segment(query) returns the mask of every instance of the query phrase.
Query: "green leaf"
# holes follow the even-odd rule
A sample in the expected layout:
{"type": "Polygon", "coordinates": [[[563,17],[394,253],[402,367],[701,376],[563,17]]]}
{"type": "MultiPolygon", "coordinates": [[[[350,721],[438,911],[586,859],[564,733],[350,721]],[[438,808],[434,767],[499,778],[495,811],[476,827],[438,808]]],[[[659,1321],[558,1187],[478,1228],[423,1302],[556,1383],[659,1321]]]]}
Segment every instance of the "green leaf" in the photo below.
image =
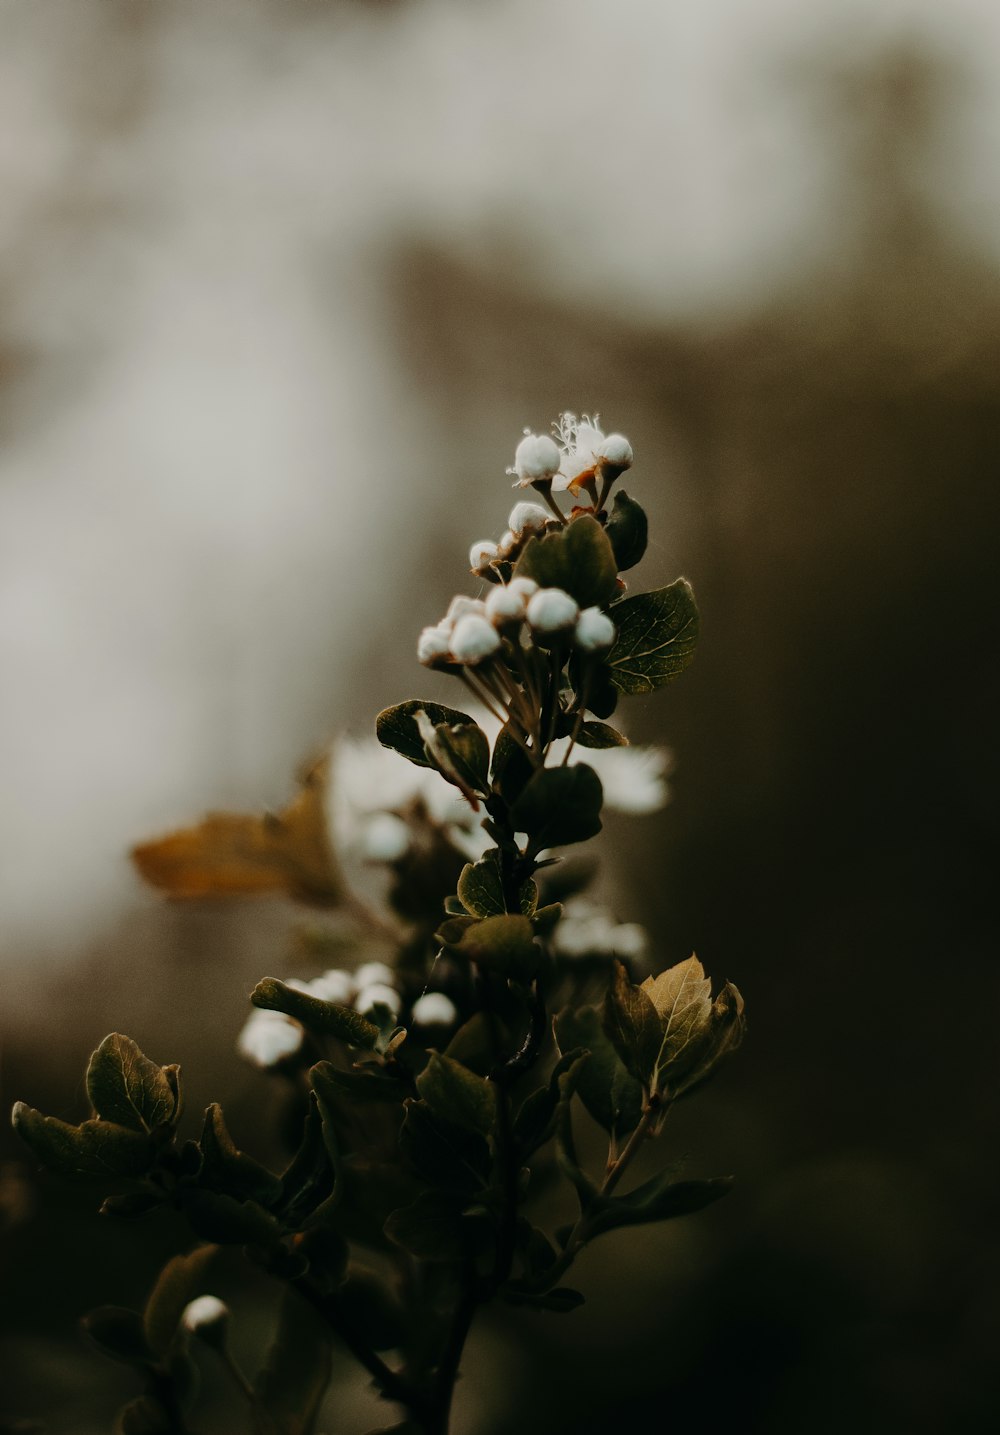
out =
{"type": "Polygon", "coordinates": [[[616,590],[618,569],[611,543],[601,524],[591,514],[584,514],[570,521],[564,528],[543,537],[532,537],[517,562],[516,575],[534,579],[541,587],[558,587],[571,594],[582,608],[603,605],[612,598],[616,590]]]}
{"type": "Polygon", "coordinates": [[[576,738],[578,744],[587,748],[600,750],[629,745],[628,740],[622,733],[607,724],[597,721],[589,720],[582,723],[576,738]]]}
{"type": "Polygon", "coordinates": [[[646,991],[632,983],[623,964],[615,960],[612,978],[602,1011],[602,1021],[605,1032],[629,1072],[644,1085],[649,1085],[657,1062],[662,1040],[662,1028],[656,1009],[646,991]]]}
{"type": "Polygon", "coordinates": [[[329,1062],[323,1061],[311,1068],[309,1075],[314,1089],[332,1104],[373,1103],[398,1104],[412,1093],[406,1083],[386,1074],[378,1068],[362,1070],[355,1069],[348,1071],[341,1070],[329,1062]]]}
{"type": "Polygon", "coordinates": [[[151,1350],[159,1357],[164,1357],[174,1341],[185,1308],[196,1296],[206,1293],[206,1278],[208,1267],[216,1253],[216,1245],[204,1245],[186,1254],[173,1257],[163,1268],[146,1303],[143,1318],[145,1338],[151,1350]]]}
{"type": "Polygon", "coordinates": [[[545,941],[553,933],[562,915],[563,908],[561,903],[556,902],[536,909],[532,916],[532,924],[536,936],[545,941]]]}
{"type": "Polygon", "coordinates": [[[290,1290],[286,1290],[282,1299],[277,1332],[264,1367],[255,1381],[255,1394],[264,1415],[259,1425],[260,1435],[311,1435],[329,1382],[331,1371],[331,1355],[329,1335],[320,1317],[302,1298],[290,1290]]]}
{"type": "Polygon", "coordinates": [[[576,1091],[589,1114],[605,1130],[623,1135],[633,1130],[640,1120],[643,1104],[641,1084],[627,1070],[604,1030],[599,1010],[593,1006],[585,1006],[577,1009],[566,1008],[555,1017],[554,1028],[559,1050],[566,1052],[581,1048],[590,1051],[590,1058],[577,1075],[576,1091]]]}
{"type": "MultiPolygon", "coordinates": [[[[475,722],[470,721],[462,724],[433,724],[433,736],[427,736],[425,727],[425,751],[433,766],[477,806],[475,799],[489,797],[489,775],[490,755],[488,738],[475,722]]],[[[423,727],[418,717],[418,726],[423,727]]]]}
{"type": "Polygon", "coordinates": [[[511,733],[511,726],[508,722],[501,731],[495,742],[491,770],[491,779],[494,787],[508,804],[514,802],[532,776],[534,769],[532,763],[521,744],[511,733]]]}
{"type": "Polygon", "coordinates": [[[449,945],[449,950],[475,963],[483,968],[513,979],[531,980],[537,972],[542,953],[534,940],[534,932],[530,918],[522,915],[505,915],[485,918],[466,928],[457,943],[449,945]]]}
{"type": "Polygon", "coordinates": [[[406,1114],[400,1133],[400,1146],[415,1170],[433,1187],[473,1195],[485,1188],[490,1172],[489,1146],[479,1133],[453,1123],[433,1112],[425,1100],[411,1101],[407,1105],[406,1114]]]}
{"type": "Polygon", "coordinates": [[[466,1213],[466,1201],[464,1197],[444,1192],[428,1191],[421,1193],[413,1203],[391,1213],[385,1224],[385,1233],[392,1241],[418,1259],[433,1262],[464,1261],[482,1248],[490,1233],[486,1222],[469,1217],[466,1213]]]}
{"type": "Polygon", "coordinates": [[[612,681],[619,690],[627,695],[647,694],[677,677],[692,661],[698,636],[699,616],[691,587],[686,579],[679,579],[667,587],[627,598],[613,606],[610,613],[619,635],[607,658],[612,681]]]}
{"type": "Polygon", "coordinates": [[[600,813],[603,800],[603,789],[597,773],[587,765],[579,763],[567,767],[545,768],[537,771],[511,808],[510,817],[514,830],[529,834],[533,851],[584,841],[601,831],[600,813]]]}
{"type": "MultiPolygon", "coordinates": [[[[563,1051],[551,1073],[547,1084],[527,1094],[518,1109],[513,1121],[513,1133],[518,1152],[518,1158],[522,1163],[549,1138],[560,1095],[559,1080],[585,1053],[580,1047],[572,1050],[567,1049],[563,1051]]],[[[586,1066],[581,1065],[581,1074],[586,1066]]]]}
{"type": "Polygon", "coordinates": [[[494,1085],[451,1058],[432,1051],[427,1065],[416,1079],[417,1090],[435,1115],[488,1137],[492,1134],[496,1120],[497,1106],[496,1089],[494,1085]]]}
{"type": "Polygon", "coordinates": [[[424,767],[433,767],[426,754],[424,741],[414,714],[421,710],[426,714],[432,725],[445,724],[474,725],[472,718],[460,711],[435,702],[420,700],[409,700],[381,711],[376,719],[376,736],[381,744],[399,753],[415,764],[424,767]]]}
{"type": "Polygon", "coordinates": [[[86,1314],[81,1323],[84,1331],[103,1353],[118,1361],[141,1369],[152,1364],[155,1358],[146,1341],[141,1317],[133,1310],[106,1304],[86,1314]]]}
{"type": "Polygon", "coordinates": [[[733,1177],[678,1182],[671,1179],[669,1173],[661,1173],[624,1197],[599,1199],[588,1213],[587,1229],[591,1238],[616,1228],[657,1222],[697,1212],[727,1194],[733,1186],[733,1177]]]}
{"type": "Polygon", "coordinates": [[[490,1021],[484,1012],[478,1011],[459,1027],[446,1048],[445,1055],[480,1075],[486,1075],[497,1063],[497,1054],[495,1047],[505,1049],[509,1039],[509,1034],[504,1024],[495,1018],[496,1033],[492,1028],[490,1021]]]}
{"type": "Polygon", "coordinates": [[[134,1041],[120,1033],[112,1033],[105,1038],[91,1057],[86,1079],[88,1095],[99,1118],[139,1132],[149,1132],[173,1119],[176,1105],[175,1089],[164,1070],[144,1055],[134,1041]]]}
{"type": "Polygon", "coordinates": [[[274,1218],[254,1201],[240,1201],[228,1196],[205,1190],[184,1190],[181,1196],[181,1206],[192,1228],[201,1239],[219,1244],[257,1245],[266,1247],[276,1245],[280,1235],[280,1228],[274,1218]]]}
{"type": "MultiPolygon", "coordinates": [[[[466,864],[458,881],[458,896],[466,911],[479,918],[507,914],[500,870],[495,859],[488,857],[479,862],[466,864]]],[[[537,904],[537,887],[530,879],[520,885],[518,895],[521,914],[531,915],[537,904]]]]}
{"type": "Polygon", "coordinates": [[[152,1162],[152,1151],[148,1136],[108,1121],[89,1120],[76,1127],[55,1118],[46,1116],[18,1101],[12,1110],[12,1123],[16,1132],[46,1167],[64,1176],[79,1177],[107,1176],[120,1177],[144,1175],[152,1162]]]}
{"type": "Polygon", "coordinates": [[[605,530],[612,547],[619,572],[623,572],[635,566],[644,555],[648,541],[648,520],[645,512],[639,503],[632,499],[623,491],[617,491],[605,530]]]}
{"type": "Polygon", "coordinates": [[[250,997],[251,1002],[259,1008],[279,1011],[301,1022],[307,1029],[332,1035],[349,1044],[366,1049],[374,1049],[380,1038],[380,1030],[354,1010],[337,1004],[326,1002],[296,990],[273,978],[265,978],[257,984],[250,997]]]}
{"type": "Polygon", "coordinates": [[[203,1160],[200,1176],[201,1185],[239,1200],[250,1199],[267,1206],[277,1201],[281,1194],[281,1182],[278,1177],[236,1147],[226,1127],[221,1107],[213,1102],[206,1111],[201,1143],[203,1160]]]}

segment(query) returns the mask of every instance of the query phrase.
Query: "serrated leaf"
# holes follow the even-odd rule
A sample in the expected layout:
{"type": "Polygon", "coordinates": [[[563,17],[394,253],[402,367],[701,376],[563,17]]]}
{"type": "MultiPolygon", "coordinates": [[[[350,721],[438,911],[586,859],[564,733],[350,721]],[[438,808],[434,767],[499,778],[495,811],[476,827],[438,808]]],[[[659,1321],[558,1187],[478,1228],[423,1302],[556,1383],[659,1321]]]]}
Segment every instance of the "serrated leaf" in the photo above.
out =
{"type": "Polygon", "coordinates": [[[592,749],[601,750],[629,745],[628,740],[622,733],[609,725],[598,721],[589,720],[582,723],[578,732],[576,740],[579,745],[592,749]]]}
{"type": "Polygon", "coordinates": [[[434,1113],[425,1100],[409,1101],[400,1134],[400,1146],[415,1170],[433,1187],[474,1195],[483,1189],[488,1179],[491,1165],[488,1144],[479,1133],[457,1125],[434,1113]]]}
{"type": "Polygon", "coordinates": [[[103,1040],[90,1059],[86,1079],[88,1096],[99,1118],[139,1132],[149,1132],[173,1119],[176,1102],[175,1090],[168,1076],[161,1067],[144,1055],[134,1041],[119,1033],[112,1033],[103,1040]]]}
{"type": "Polygon", "coordinates": [[[46,1167],[62,1175],[74,1177],[122,1177],[143,1175],[148,1171],[152,1158],[152,1148],[147,1135],[107,1121],[88,1120],[77,1127],[45,1115],[19,1101],[12,1110],[13,1128],[46,1167]]]}
{"type": "Polygon", "coordinates": [[[283,1295],[277,1333],[268,1354],[266,1363],[255,1381],[255,1394],[261,1413],[258,1429],[259,1435],[311,1435],[331,1375],[331,1355],[329,1335],[319,1316],[300,1296],[289,1290],[283,1295]]]}
{"type": "Polygon", "coordinates": [[[711,982],[705,976],[702,964],[694,955],[655,977],[646,978],[641,987],[655,1008],[663,1033],[657,1064],[660,1076],[669,1080],[669,1073],[679,1071],[693,1062],[708,1034],[711,1021],[711,982]]]}
{"type": "Polygon", "coordinates": [[[616,1228],[653,1223],[697,1212],[727,1194],[732,1188],[733,1178],[729,1177],[677,1182],[671,1179],[668,1173],[662,1173],[623,1197],[601,1199],[589,1210],[587,1228],[591,1238],[616,1228]]]}
{"type": "Polygon", "coordinates": [[[706,1034],[695,1044],[680,1056],[664,1074],[667,1093],[674,1099],[688,1094],[710,1077],[717,1068],[741,1043],[745,1029],[743,1000],[738,988],[728,982],[713,1004],[706,1034]]]}
{"type": "Polygon", "coordinates": [[[627,598],[613,606],[610,614],[617,628],[617,639],[608,656],[607,662],[612,682],[624,694],[635,695],[648,693],[677,677],[692,661],[698,637],[699,617],[692,589],[686,579],[679,579],[667,587],[627,598]]]}
{"type": "Polygon", "coordinates": [[[643,1102],[641,1085],[627,1070],[603,1028],[600,1011],[594,1006],[566,1008],[555,1017],[554,1028],[559,1050],[566,1052],[583,1048],[590,1052],[590,1058],[577,1075],[576,1090],[585,1108],[604,1130],[624,1135],[632,1131],[641,1117],[643,1102]]]}
{"type": "Polygon", "coordinates": [[[586,764],[578,763],[570,766],[542,769],[536,772],[511,808],[510,819],[515,831],[528,833],[533,851],[585,841],[600,832],[603,789],[597,773],[586,764]]]}
{"type": "Polygon", "coordinates": [[[591,514],[582,514],[559,531],[529,540],[516,566],[516,575],[531,578],[543,587],[558,587],[571,594],[582,608],[601,605],[609,601],[616,591],[618,569],[611,543],[601,524],[591,514]]]}
{"type": "Polygon", "coordinates": [[[661,1022],[647,992],[632,983],[624,966],[620,961],[614,961],[611,981],[602,1011],[602,1027],[626,1068],[634,1078],[645,1086],[650,1084],[663,1039],[661,1022]]]}
{"type": "Polygon", "coordinates": [[[612,547],[619,572],[623,572],[635,566],[644,555],[648,541],[648,519],[641,505],[621,490],[615,493],[613,507],[606,525],[606,532],[612,547]]]}
{"type": "Polygon", "coordinates": [[[492,1134],[496,1120],[497,1106],[496,1088],[493,1084],[449,1057],[432,1051],[427,1065],[416,1079],[417,1090],[435,1115],[488,1137],[492,1134]]]}
{"type": "Polygon", "coordinates": [[[209,813],[200,823],[135,847],[130,855],[143,880],[175,899],[238,897],[278,892],[325,907],[338,906],[345,893],[343,876],[330,842],[326,807],[328,763],[325,758],[308,769],[302,777],[300,790],[292,802],[280,813],[247,814],[209,813]]]}
{"type": "Polygon", "coordinates": [[[165,1356],[173,1342],[185,1308],[198,1295],[206,1293],[206,1280],[208,1268],[216,1252],[216,1245],[206,1245],[186,1254],[175,1256],[163,1267],[145,1306],[143,1324],[146,1340],[150,1348],[160,1357],[165,1356]]]}
{"type": "Polygon", "coordinates": [[[250,1199],[267,1206],[277,1201],[281,1194],[281,1182],[278,1177],[236,1147],[227,1129],[221,1107],[214,1102],[206,1110],[201,1142],[203,1160],[199,1179],[203,1186],[239,1200],[250,1199]]]}
{"type": "Polygon", "coordinates": [[[435,702],[422,700],[408,700],[381,711],[376,718],[376,736],[382,745],[395,751],[418,766],[429,767],[435,766],[427,757],[424,740],[415,714],[422,710],[433,726],[454,724],[475,725],[473,719],[463,712],[435,702]]]}
{"type": "Polygon", "coordinates": [[[265,978],[258,983],[249,998],[256,1007],[281,1012],[299,1021],[308,1029],[332,1035],[351,1045],[373,1050],[380,1038],[380,1030],[354,1010],[334,1003],[326,1002],[290,987],[277,979],[265,978]]]}

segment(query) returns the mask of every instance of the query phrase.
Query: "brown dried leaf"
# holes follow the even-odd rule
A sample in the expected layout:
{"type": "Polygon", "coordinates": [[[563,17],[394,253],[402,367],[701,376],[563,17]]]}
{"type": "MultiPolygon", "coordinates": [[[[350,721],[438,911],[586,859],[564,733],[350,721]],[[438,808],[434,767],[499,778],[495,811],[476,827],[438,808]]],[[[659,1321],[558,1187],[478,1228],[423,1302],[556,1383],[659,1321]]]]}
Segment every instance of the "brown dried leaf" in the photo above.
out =
{"type": "Polygon", "coordinates": [[[228,898],[280,893],[321,906],[337,906],[343,898],[344,888],[337,858],[329,842],[325,800],[327,788],[327,761],[324,757],[302,775],[300,791],[281,814],[209,813],[196,825],[134,847],[130,855],[143,880],[175,899],[228,898]]]}

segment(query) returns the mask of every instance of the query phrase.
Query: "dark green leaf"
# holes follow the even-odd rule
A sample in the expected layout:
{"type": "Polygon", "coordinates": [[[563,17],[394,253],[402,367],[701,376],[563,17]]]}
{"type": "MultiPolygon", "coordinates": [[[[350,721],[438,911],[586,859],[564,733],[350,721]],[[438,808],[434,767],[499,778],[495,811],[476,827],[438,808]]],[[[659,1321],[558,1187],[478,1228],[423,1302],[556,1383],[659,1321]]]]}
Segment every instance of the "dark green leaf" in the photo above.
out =
{"type": "Polygon", "coordinates": [[[419,766],[430,767],[434,765],[427,758],[424,741],[414,714],[422,709],[432,724],[473,724],[473,719],[463,712],[438,703],[422,700],[409,700],[382,711],[376,719],[376,735],[381,744],[397,752],[419,766]]]}
{"type": "Polygon", "coordinates": [[[374,1049],[380,1038],[379,1028],[366,1020],[357,1012],[349,1008],[321,1000],[296,990],[273,978],[266,978],[259,982],[251,994],[250,1000],[257,1007],[282,1012],[300,1022],[309,1029],[335,1036],[347,1043],[366,1049],[374,1049]]]}
{"type": "Polygon", "coordinates": [[[577,743],[584,747],[592,749],[606,749],[628,745],[628,739],[616,729],[602,722],[589,720],[582,723],[577,736],[577,743]]]}
{"type": "Polygon", "coordinates": [[[151,1364],[155,1358],[146,1341],[141,1317],[133,1310],[110,1305],[96,1308],[83,1318],[82,1325],[85,1332],[104,1353],[114,1359],[138,1368],[142,1368],[151,1364]]]}
{"type": "Polygon", "coordinates": [[[529,540],[517,564],[516,575],[532,578],[543,587],[558,587],[571,594],[582,608],[607,603],[615,593],[618,569],[611,543],[601,524],[589,513],[578,517],[556,532],[529,540]]]}
{"type": "Polygon", "coordinates": [[[263,1417],[259,1427],[260,1435],[311,1435],[330,1378],[331,1358],[329,1335],[317,1313],[299,1296],[289,1289],[283,1296],[277,1332],[265,1364],[255,1383],[255,1392],[263,1417]]]}
{"type": "Polygon", "coordinates": [[[678,676],[692,661],[698,636],[699,618],[691,586],[686,579],[679,579],[665,588],[627,598],[613,607],[610,612],[619,634],[607,660],[613,683],[625,694],[633,695],[649,693],[678,676]]]}
{"type": "Polygon", "coordinates": [[[491,772],[492,784],[508,804],[514,801],[531,777],[534,769],[520,742],[512,736],[509,723],[501,731],[495,742],[491,772]]]}
{"type": "Polygon", "coordinates": [[[590,1238],[619,1227],[646,1224],[694,1213],[724,1196],[732,1189],[733,1177],[674,1182],[667,1173],[661,1173],[624,1197],[599,1199],[588,1213],[587,1227],[590,1238]]]}
{"type": "Polygon", "coordinates": [[[201,1239],[220,1244],[258,1245],[267,1247],[276,1243],[280,1235],[280,1229],[275,1219],[258,1204],[252,1201],[240,1201],[228,1196],[205,1190],[184,1190],[181,1199],[182,1208],[194,1231],[201,1239]]]}
{"type": "Polygon", "coordinates": [[[542,953],[534,941],[534,931],[530,919],[522,914],[489,917],[466,928],[460,940],[449,949],[482,967],[514,979],[529,980],[536,974],[542,953]]]}
{"type": "Polygon", "coordinates": [[[144,1134],[107,1121],[88,1120],[77,1127],[47,1116],[19,1102],[13,1108],[12,1123],[16,1132],[46,1167],[65,1176],[109,1176],[118,1177],[143,1175],[149,1170],[152,1154],[149,1138],[144,1134]]]}
{"type": "Polygon", "coordinates": [[[580,763],[569,766],[542,769],[536,773],[511,808],[511,821],[516,831],[528,833],[533,851],[584,841],[596,835],[601,829],[600,813],[603,800],[603,789],[597,773],[587,765],[580,763]]]}
{"type": "MultiPolygon", "coordinates": [[[[506,907],[500,870],[496,861],[491,856],[477,863],[466,865],[459,879],[458,896],[467,912],[481,918],[506,914],[506,907]]],[[[521,884],[518,894],[520,910],[523,915],[531,915],[537,903],[537,890],[534,883],[529,880],[521,884]]]]}
{"type": "Polygon", "coordinates": [[[490,1169],[489,1147],[481,1135],[448,1121],[432,1112],[427,1101],[409,1101],[400,1135],[401,1147],[414,1168],[431,1186],[472,1195],[482,1190],[488,1180],[490,1169]]]}
{"type": "Polygon", "coordinates": [[[606,532],[612,547],[619,572],[623,572],[635,566],[644,555],[648,541],[648,522],[646,514],[641,505],[622,491],[618,491],[615,496],[612,511],[607,521],[606,532]]]}
{"type": "Polygon", "coordinates": [[[88,1095],[97,1115],[103,1119],[139,1132],[148,1132],[173,1119],[176,1103],[175,1089],[163,1069],[144,1055],[134,1041],[120,1033],[112,1033],[104,1039],[91,1057],[86,1080],[88,1095]]]}
{"type": "Polygon", "coordinates": [[[456,1032],[446,1048],[447,1056],[480,1075],[485,1075],[496,1065],[498,1058],[496,1047],[504,1048],[509,1039],[509,1034],[501,1022],[495,1022],[498,1029],[495,1036],[490,1021],[482,1011],[473,1014],[456,1032]]]}
{"type": "Polygon", "coordinates": [[[201,1183],[211,1189],[239,1200],[250,1199],[267,1206],[277,1201],[281,1193],[281,1183],[278,1177],[236,1147],[226,1127],[221,1107],[214,1102],[206,1111],[201,1143],[203,1160],[200,1176],[201,1183]]]}
{"type": "Polygon", "coordinates": [[[428,1191],[422,1193],[412,1204],[392,1212],[385,1224],[385,1233],[395,1243],[419,1259],[434,1262],[462,1261],[482,1248],[489,1235],[489,1228],[485,1221],[472,1218],[465,1213],[465,1198],[444,1192],[428,1191]]]}
{"type": "Polygon", "coordinates": [[[554,931],[562,915],[563,908],[561,903],[551,903],[543,907],[537,909],[532,916],[532,923],[535,935],[545,941],[554,931]]]}
{"type": "Polygon", "coordinates": [[[388,1075],[379,1068],[344,1071],[325,1061],[311,1068],[309,1075],[314,1089],[331,1104],[344,1103],[352,1104],[357,1102],[398,1104],[412,1092],[406,1083],[388,1075]]]}
{"type": "Polygon", "coordinates": [[[543,1231],[533,1225],[526,1218],[522,1217],[517,1221],[516,1242],[517,1249],[524,1262],[529,1275],[533,1277],[541,1275],[552,1267],[557,1259],[557,1252],[543,1231]]]}
{"type": "Polygon", "coordinates": [[[650,1084],[662,1042],[662,1028],[656,1009],[646,992],[632,983],[623,964],[615,960],[612,978],[602,1012],[604,1030],[628,1071],[644,1085],[650,1084]]]}
{"type": "Polygon", "coordinates": [[[603,1028],[600,1011],[594,1006],[585,1006],[577,1009],[566,1008],[555,1018],[554,1029],[560,1050],[566,1052],[582,1048],[590,1051],[590,1058],[577,1075],[576,1090],[590,1116],[607,1131],[623,1135],[633,1130],[641,1117],[643,1101],[640,1083],[629,1073],[603,1028]]]}
{"type": "Polygon", "coordinates": [[[459,788],[466,797],[473,799],[487,797],[489,793],[489,773],[490,755],[488,739],[478,725],[471,721],[461,724],[434,724],[432,737],[425,737],[425,751],[433,766],[450,782],[459,788]]]}
{"type": "Polygon", "coordinates": [[[164,1356],[172,1344],[180,1323],[184,1309],[196,1296],[206,1293],[206,1279],[208,1267],[217,1250],[214,1245],[202,1246],[187,1254],[174,1257],[164,1266],[146,1303],[143,1319],[146,1342],[158,1357],[164,1356]]]}
{"type": "Polygon", "coordinates": [[[406,1337],[406,1324],[403,1312],[393,1293],[366,1267],[352,1264],[346,1281],[338,1293],[339,1301],[344,1316],[363,1341],[377,1351],[396,1348],[402,1345],[406,1337]]]}
{"type": "Polygon", "coordinates": [[[491,1135],[496,1121],[497,1102],[495,1086],[456,1061],[432,1051],[428,1063],[416,1080],[417,1090],[436,1116],[487,1136],[491,1135]]]}
{"type": "Polygon", "coordinates": [[[298,1148],[281,1177],[281,1198],[279,1208],[286,1220],[293,1223],[300,1221],[314,1210],[317,1204],[329,1194],[332,1183],[332,1169],[323,1136],[322,1121],[315,1092],[311,1092],[307,1111],[298,1148]]]}

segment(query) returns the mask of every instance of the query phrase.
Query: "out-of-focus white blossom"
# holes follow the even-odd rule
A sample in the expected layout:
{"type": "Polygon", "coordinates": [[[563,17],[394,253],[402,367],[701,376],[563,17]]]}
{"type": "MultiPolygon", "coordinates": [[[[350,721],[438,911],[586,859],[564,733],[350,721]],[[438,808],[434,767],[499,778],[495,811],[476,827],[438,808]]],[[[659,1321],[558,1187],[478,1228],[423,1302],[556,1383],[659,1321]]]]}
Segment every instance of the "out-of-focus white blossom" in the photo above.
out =
{"type": "Polygon", "coordinates": [[[406,822],[393,813],[377,813],[363,825],[360,835],[359,846],[365,858],[371,862],[392,863],[402,858],[409,848],[411,840],[410,830],[406,822]]]}
{"type": "Polygon", "coordinates": [[[476,664],[496,652],[501,643],[500,635],[486,617],[474,612],[458,619],[451,637],[450,649],[452,658],[459,663],[476,664]]]}
{"type": "Polygon", "coordinates": [[[237,1047],[240,1054],[252,1063],[264,1069],[268,1069],[296,1053],[301,1046],[304,1034],[301,1025],[282,1013],[254,1008],[244,1025],[237,1040],[237,1047]]]}
{"type": "Polygon", "coordinates": [[[469,557],[470,567],[473,572],[481,575],[497,557],[499,553],[498,545],[488,540],[482,540],[473,544],[470,550],[469,557]]]}
{"type": "Polygon", "coordinates": [[[614,642],[616,635],[616,629],[610,618],[598,607],[589,607],[580,613],[574,633],[574,640],[577,647],[588,652],[601,651],[610,647],[614,642]]]}
{"type": "Polygon", "coordinates": [[[419,637],[417,647],[418,659],[424,666],[447,660],[450,648],[450,629],[438,623],[438,625],[424,627],[419,637]]]}
{"type": "Polygon", "coordinates": [[[340,968],[333,968],[305,983],[304,989],[306,993],[318,999],[340,1005],[348,1005],[352,1001],[357,985],[356,977],[340,968]]]}
{"type": "Polygon", "coordinates": [[[451,601],[444,618],[439,626],[451,631],[464,616],[483,616],[485,612],[485,603],[479,599],[474,599],[464,595],[456,595],[451,601]]]}
{"type": "Polygon", "coordinates": [[[363,1015],[368,1015],[378,1007],[385,1007],[394,1019],[398,1018],[401,1005],[400,994],[392,987],[383,983],[374,983],[365,987],[359,992],[355,1004],[357,1011],[363,1015]]]}
{"type": "Polygon", "coordinates": [[[417,1026],[450,1026],[457,1020],[458,1014],[456,1007],[448,996],[439,992],[428,992],[417,999],[412,1008],[412,1023],[417,1026]]]}
{"type": "Polygon", "coordinates": [[[361,965],[353,975],[354,982],[358,990],[376,985],[392,986],[394,979],[394,971],[386,964],[381,962],[373,961],[361,965]]]}
{"type": "Polygon", "coordinates": [[[522,501],[514,505],[509,516],[509,530],[517,536],[526,532],[533,532],[543,529],[553,515],[537,503],[522,501]]]}
{"type": "Polygon", "coordinates": [[[530,599],[539,589],[538,583],[529,577],[514,576],[506,586],[509,592],[517,592],[523,595],[526,600],[530,599]]]}
{"type": "Polygon", "coordinates": [[[491,621],[498,625],[510,622],[517,622],[524,619],[527,607],[527,601],[523,593],[508,586],[499,585],[493,588],[485,601],[487,614],[491,621]]]}
{"type": "Polygon", "coordinates": [[[567,903],[562,917],[554,930],[552,940],[556,954],[569,959],[578,959],[586,957],[615,957],[639,962],[648,950],[648,939],[644,928],[636,923],[618,923],[607,909],[595,905],[583,899],[574,899],[567,903]]]}
{"type": "Polygon", "coordinates": [[[527,618],[533,630],[542,633],[552,633],[572,628],[576,622],[579,612],[579,606],[573,598],[563,590],[558,588],[542,588],[530,599],[527,610],[527,618]]]}
{"type": "MultiPolygon", "coordinates": [[[[606,808],[632,815],[647,815],[661,809],[669,799],[669,790],[666,778],[670,771],[673,759],[669,749],[658,746],[626,746],[603,749],[589,749],[576,745],[570,754],[569,763],[584,762],[596,771],[601,780],[606,808]]],[[[552,765],[558,765],[565,755],[570,739],[565,738],[554,741],[550,748],[552,765]]]]}
{"type": "Polygon", "coordinates": [[[188,1332],[197,1334],[203,1338],[221,1335],[229,1318],[230,1312],[228,1306],[218,1298],[212,1295],[207,1294],[198,1297],[187,1304],[182,1313],[180,1324],[188,1332]]]}
{"type": "Polygon", "coordinates": [[[553,439],[547,435],[537,435],[527,431],[516,449],[514,466],[506,472],[516,475],[518,486],[525,487],[537,482],[543,482],[552,478],[559,468],[561,458],[560,451],[553,439]]]}

